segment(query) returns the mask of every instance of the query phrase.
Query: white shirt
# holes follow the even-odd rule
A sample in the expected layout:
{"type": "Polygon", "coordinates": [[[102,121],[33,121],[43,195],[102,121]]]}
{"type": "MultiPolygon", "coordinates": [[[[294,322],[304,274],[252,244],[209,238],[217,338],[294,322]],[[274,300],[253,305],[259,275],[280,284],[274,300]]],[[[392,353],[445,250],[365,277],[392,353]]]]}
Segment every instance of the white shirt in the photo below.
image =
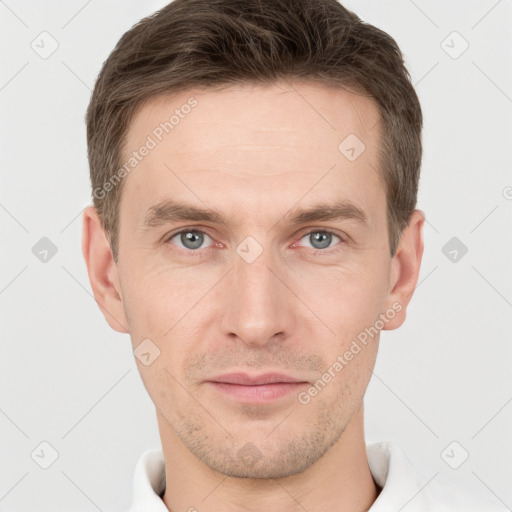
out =
{"type": "MultiPolygon", "coordinates": [[[[389,442],[367,444],[367,453],[370,470],[375,481],[383,489],[368,512],[507,512],[508,508],[488,501],[461,490],[448,487],[433,480],[429,482],[415,471],[401,449],[389,442]]],[[[151,449],[142,454],[137,463],[134,474],[134,484],[132,505],[128,512],[169,512],[161,498],[165,489],[165,467],[162,449],[151,449]]]]}

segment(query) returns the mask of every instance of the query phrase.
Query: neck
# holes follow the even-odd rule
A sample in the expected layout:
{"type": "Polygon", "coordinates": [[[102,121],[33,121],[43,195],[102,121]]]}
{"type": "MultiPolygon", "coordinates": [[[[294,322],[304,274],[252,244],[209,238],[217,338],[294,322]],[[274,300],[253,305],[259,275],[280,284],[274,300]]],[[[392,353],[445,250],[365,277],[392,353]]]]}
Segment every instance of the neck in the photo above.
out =
{"type": "Polygon", "coordinates": [[[269,479],[231,478],[211,469],[191,453],[183,444],[167,421],[157,411],[157,416],[166,468],[166,489],[163,500],[170,512],[183,510],[192,511],[227,512],[243,510],[249,511],[290,512],[309,510],[365,512],[369,509],[377,497],[379,490],[376,486],[368,466],[363,424],[363,410],[362,405],[338,441],[315,463],[303,472],[285,478],[269,479]]]}

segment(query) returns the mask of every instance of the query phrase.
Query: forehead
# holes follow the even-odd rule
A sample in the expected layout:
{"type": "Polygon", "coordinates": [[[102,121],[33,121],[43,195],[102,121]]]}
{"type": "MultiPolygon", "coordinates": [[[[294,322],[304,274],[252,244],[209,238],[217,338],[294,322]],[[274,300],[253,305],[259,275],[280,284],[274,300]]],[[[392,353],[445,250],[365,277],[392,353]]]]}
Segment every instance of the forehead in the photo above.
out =
{"type": "Polygon", "coordinates": [[[238,209],[252,203],[254,212],[257,208],[277,207],[276,196],[284,197],[282,207],[288,209],[301,198],[316,203],[325,198],[338,201],[340,191],[350,200],[378,204],[382,201],[383,185],[378,174],[379,112],[373,99],[341,89],[309,84],[275,84],[267,86],[244,84],[217,90],[192,90],[152,98],[144,103],[134,115],[127,135],[123,158],[126,162],[132,153],[145,145],[151,148],[126,178],[121,203],[130,204],[134,220],[139,223],[152,205],[173,196],[197,202],[214,188],[219,200],[219,208],[227,210],[226,198],[238,209]]]}
{"type": "Polygon", "coordinates": [[[242,150],[263,145],[268,153],[272,147],[278,147],[282,152],[287,147],[295,153],[315,149],[319,158],[323,155],[331,159],[339,156],[338,145],[345,136],[354,133],[368,146],[377,134],[376,124],[380,117],[374,99],[344,89],[310,84],[292,85],[277,83],[272,85],[242,84],[221,89],[193,90],[151,98],[142,104],[132,119],[128,132],[126,148],[137,147],[148,134],[153,136],[161,146],[173,145],[173,153],[197,153],[196,149],[218,152],[221,146],[232,148],[238,144],[242,150]]]}

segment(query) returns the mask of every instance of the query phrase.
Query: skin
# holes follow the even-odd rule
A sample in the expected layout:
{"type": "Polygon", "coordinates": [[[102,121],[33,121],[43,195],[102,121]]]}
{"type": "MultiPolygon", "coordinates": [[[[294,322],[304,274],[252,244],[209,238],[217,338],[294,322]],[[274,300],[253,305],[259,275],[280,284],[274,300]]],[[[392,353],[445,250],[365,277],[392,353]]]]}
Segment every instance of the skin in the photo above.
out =
{"type": "Polygon", "coordinates": [[[130,126],[124,156],[140,147],[155,127],[193,96],[199,104],[126,176],[121,200],[119,261],[116,266],[96,211],[91,205],[83,213],[83,250],[94,295],[112,329],[130,334],[133,349],[148,337],[161,353],[148,367],[135,359],[145,386],[155,406],[166,466],[166,491],[163,499],[169,510],[230,511],[368,510],[380,492],[372,478],[366,457],[363,421],[363,399],[377,356],[379,338],[377,334],[306,404],[301,404],[296,391],[266,403],[245,403],[223,393],[205,381],[226,372],[244,372],[254,375],[276,370],[305,382],[298,390],[309,390],[366,327],[373,326],[381,313],[386,315],[385,329],[396,329],[402,324],[418,278],[423,250],[424,213],[416,209],[392,259],[389,252],[384,185],[378,173],[379,115],[374,100],[347,91],[313,84],[290,85],[277,82],[271,86],[243,85],[216,90],[193,90],[150,99],[139,109],[130,126]],[[142,226],[148,207],[169,197],[234,216],[228,226],[207,221],[166,223],[149,231],[142,226]],[[287,223],[284,217],[290,210],[336,199],[350,201],[365,212],[369,223],[364,225],[353,219],[308,222],[298,226],[287,223]],[[356,134],[367,148],[355,161],[349,161],[337,148],[348,134],[356,134]],[[249,264],[235,250],[250,235],[263,248],[259,257],[249,264]],[[180,227],[207,233],[199,250],[187,248],[178,234],[180,227]],[[310,233],[330,229],[337,235],[322,249],[310,233]],[[388,319],[393,304],[401,304],[401,310],[388,319]]]}

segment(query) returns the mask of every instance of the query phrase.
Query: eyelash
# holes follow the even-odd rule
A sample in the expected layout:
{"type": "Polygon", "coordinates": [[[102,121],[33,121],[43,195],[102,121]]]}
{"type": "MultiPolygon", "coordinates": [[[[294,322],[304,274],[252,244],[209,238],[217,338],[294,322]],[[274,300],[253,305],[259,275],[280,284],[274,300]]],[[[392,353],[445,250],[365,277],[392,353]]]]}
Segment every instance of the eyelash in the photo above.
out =
{"type": "MultiPolygon", "coordinates": [[[[339,238],[342,241],[330,248],[322,249],[312,249],[314,255],[321,254],[332,254],[338,252],[347,242],[344,238],[332,230],[326,228],[318,229],[313,229],[301,235],[298,240],[299,241],[306,236],[315,233],[320,233],[329,234],[339,238]]],[[[169,244],[173,238],[180,234],[192,232],[204,234],[213,239],[213,237],[203,230],[194,228],[185,228],[166,237],[164,241],[165,244],[169,244]]],[[[183,249],[177,246],[174,247],[181,253],[193,257],[208,249],[213,247],[209,247],[204,249],[183,249]]],[[[302,247],[302,249],[307,249],[307,247],[302,247]]]]}

